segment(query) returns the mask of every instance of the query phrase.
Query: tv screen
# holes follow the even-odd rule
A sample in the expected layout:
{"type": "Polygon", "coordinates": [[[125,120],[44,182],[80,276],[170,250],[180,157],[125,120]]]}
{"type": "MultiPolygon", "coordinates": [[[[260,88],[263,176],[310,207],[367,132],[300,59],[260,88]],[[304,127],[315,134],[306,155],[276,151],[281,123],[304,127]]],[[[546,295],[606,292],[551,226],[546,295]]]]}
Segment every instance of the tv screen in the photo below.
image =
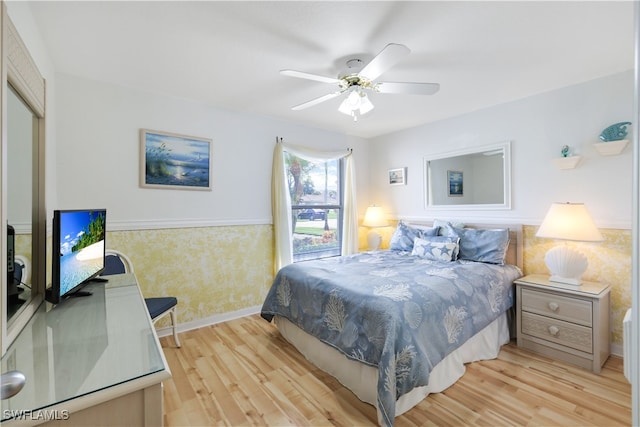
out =
{"type": "Polygon", "coordinates": [[[45,295],[47,301],[57,304],[61,299],[76,293],[89,281],[101,273],[105,267],[105,237],[106,209],[94,209],[90,210],[54,210],[53,225],[52,285],[45,295]]]}

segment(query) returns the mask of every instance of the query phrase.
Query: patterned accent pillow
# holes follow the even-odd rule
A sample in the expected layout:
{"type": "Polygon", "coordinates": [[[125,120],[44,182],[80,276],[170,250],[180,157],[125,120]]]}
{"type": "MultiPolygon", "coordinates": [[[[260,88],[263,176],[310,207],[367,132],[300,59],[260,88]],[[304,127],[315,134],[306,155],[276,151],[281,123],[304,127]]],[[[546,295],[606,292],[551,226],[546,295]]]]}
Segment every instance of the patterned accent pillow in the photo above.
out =
{"type": "Polygon", "coordinates": [[[415,238],[412,254],[413,255],[431,260],[449,262],[453,261],[458,249],[458,238],[447,237],[443,236],[434,236],[436,237],[415,238]]]}
{"type": "Polygon", "coordinates": [[[509,229],[472,229],[468,228],[460,229],[448,225],[446,232],[449,237],[458,237],[460,240],[459,247],[460,245],[459,259],[495,264],[504,265],[506,254],[510,239],[509,236],[509,229]]]}
{"type": "Polygon", "coordinates": [[[433,225],[435,227],[439,227],[439,231],[438,235],[442,236],[446,236],[447,234],[447,225],[450,225],[455,228],[460,229],[464,228],[466,224],[459,222],[454,222],[445,220],[435,219],[434,218],[433,225]]]}
{"type": "Polygon", "coordinates": [[[413,251],[414,241],[416,237],[432,236],[436,236],[438,232],[438,228],[434,228],[414,227],[409,225],[402,221],[400,221],[390,240],[390,244],[389,246],[390,250],[401,251],[413,251]]]}

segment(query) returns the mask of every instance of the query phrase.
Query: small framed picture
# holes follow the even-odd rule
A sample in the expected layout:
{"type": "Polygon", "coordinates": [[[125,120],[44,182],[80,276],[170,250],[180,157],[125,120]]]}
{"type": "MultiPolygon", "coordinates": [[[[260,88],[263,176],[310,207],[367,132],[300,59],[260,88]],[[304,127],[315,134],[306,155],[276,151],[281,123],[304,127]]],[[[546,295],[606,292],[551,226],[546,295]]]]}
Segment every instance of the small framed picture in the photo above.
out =
{"type": "Polygon", "coordinates": [[[388,172],[389,185],[406,185],[406,169],[408,168],[398,168],[396,169],[390,169],[388,172]]]}
{"type": "Polygon", "coordinates": [[[463,196],[463,171],[451,171],[447,171],[448,193],[448,197],[459,197],[463,196]]]}
{"type": "Polygon", "coordinates": [[[211,148],[212,140],[208,139],[164,132],[141,129],[140,136],[140,187],[153,188],[212,191],[211,176],[212,157],[211,148]]]}

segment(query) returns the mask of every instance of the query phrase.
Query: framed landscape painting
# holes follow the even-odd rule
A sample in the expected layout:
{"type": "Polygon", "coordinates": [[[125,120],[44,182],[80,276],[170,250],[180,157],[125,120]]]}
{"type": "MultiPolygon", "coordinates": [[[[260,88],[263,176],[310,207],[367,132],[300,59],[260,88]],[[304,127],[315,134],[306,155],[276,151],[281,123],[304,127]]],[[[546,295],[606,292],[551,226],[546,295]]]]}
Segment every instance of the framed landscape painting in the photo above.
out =
{"type": "Polygon", "coordinates": [[[195,190],[210,191],[212,187],[211,182],[211,175],[212,157],[211,148],[212,140],[208,139],[165,132],[141,129],[140,134],[140,187],[153,188],[195,190]]]}
{"type": "Polygon", "coordinates": [[[406,168],[398,168],[396,169],[390,169],[388,172],[389,184],[392,185],[406,185],[406,168]]]}
{"type": "Polygon", "coordinates": [[[459,171],[447,171],[448,179],[448,196],[453,197],[459,197],[463,196],[463,172],[459,171]]]}

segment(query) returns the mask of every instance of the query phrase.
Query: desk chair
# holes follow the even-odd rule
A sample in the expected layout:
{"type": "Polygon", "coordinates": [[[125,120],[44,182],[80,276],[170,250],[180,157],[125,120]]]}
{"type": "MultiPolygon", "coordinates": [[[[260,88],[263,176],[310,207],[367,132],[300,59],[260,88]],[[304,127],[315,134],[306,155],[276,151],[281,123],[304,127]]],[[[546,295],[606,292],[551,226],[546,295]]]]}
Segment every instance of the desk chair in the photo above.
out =
{"type": "Polygon", "coordinates": [[[15,255],[14,260],[14,277],[17,284],[21,283],[27,286],[31,287],[31,265],[29,260],[25,257],[21,255],[15,255]]]}
{"type": "MultiPolygon", "coordinates": [[[[147,309],[154,325],[157,320],[170,313],[173,331],[173,336],[177,347],[182,347],[177,334],[177,316],[176,312],[177,304],[177,297],[157,297],[153,298],[145,298],[147,309]]],[[[123,253],[116,250],[106,249],[105,265],[105,269],[102,275],[107,275],[127,273],[134,273],[133,265],[130,259],[123,253]]]]}
{"type": "Polygon", "coordinates": [[[27,258],[20,255],[15,255],[14,259],[12,281],[10,277],[7,284],[7,293],[8,303],[17,307],[26,301],[19,298],[24,290],[20,285],[23,285],[29,288],[31,287],[31,269],[29,260],[27,258]]]}

